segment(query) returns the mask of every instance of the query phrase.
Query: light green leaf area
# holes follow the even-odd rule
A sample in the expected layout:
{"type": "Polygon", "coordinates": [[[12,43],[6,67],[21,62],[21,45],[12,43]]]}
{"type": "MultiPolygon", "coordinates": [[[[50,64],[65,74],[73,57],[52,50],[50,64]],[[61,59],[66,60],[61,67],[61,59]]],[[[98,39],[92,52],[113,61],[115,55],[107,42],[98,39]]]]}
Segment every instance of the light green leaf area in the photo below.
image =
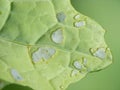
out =
{"type": "Polygon", "coordinates": [[[112,56],[109,48],[106,43],[104,39],[105,30],[98,24],[92,20],[88,17],[76,11],[72,6],[69,0],[12,0],[0,0],[0,88],[3,88],[4,86],[12,83],[30,87],[35,90],[65,90],[70,84],[80,80],[84,77],[90,72],[98,71],[106,67],[112,63],[112,56]]]}

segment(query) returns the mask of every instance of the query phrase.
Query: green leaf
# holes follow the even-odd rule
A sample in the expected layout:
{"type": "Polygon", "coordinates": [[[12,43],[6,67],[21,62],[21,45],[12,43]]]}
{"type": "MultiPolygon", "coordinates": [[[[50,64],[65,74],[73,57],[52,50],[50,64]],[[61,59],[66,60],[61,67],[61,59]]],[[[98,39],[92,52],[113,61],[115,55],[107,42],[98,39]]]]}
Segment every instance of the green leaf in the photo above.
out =
{"type": "Polygon", "coordinates": [[[86,76],[87,73],[92,72],[103,69],[107,66],[112,63],[112,56],[110,50],[107,45],[104,39],[105,30],[98,24],[94,21],[88,17],[75,10],[72,6],[69,0],[59,0],[61,1],[55,0],[11,0],[13,1],[5,0],[0,0],[0,58],[0,79],[10,83],[9,84],[13,83],[25,86],[29,86],[35,90],[65,90],[68,85],[81,79],[86,76]]]}

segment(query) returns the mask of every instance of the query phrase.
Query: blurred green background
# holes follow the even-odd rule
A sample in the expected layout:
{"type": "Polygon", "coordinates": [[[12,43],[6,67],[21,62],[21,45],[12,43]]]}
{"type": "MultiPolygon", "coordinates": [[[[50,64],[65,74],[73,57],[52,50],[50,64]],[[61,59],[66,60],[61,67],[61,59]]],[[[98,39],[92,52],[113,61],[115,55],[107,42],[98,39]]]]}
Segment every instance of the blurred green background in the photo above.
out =
{"type": "Polygon", "coordinates": [[[99,72],[93,73],[88,74],[86,78],[84,78],[80,81],[77,83],[71,85],[67,90],[120,90],[120,0],[72,0],[72,3],[76,10],[90,17],[96,21],[105,28],[106,32],[107,31],[105,35],[106,41],[111,49],[112,50],[113,58],[114,60],[112,65],[111,65],[107,68],[106,69],[99,72]]]}
{"type": "MultiPolygon", "coordinates": [[[[106,32],[107,30],[105,37],[108,44],[112,51],[113,56],[114,60],[112,65],[111,65],[107,68],[106,69],[99,72],[93,73],[88,74],[85,78],[80,81],[69,86],[67,90],[120,90],[120,39],[119,41],[120,35],[120,0],[71,0],[71,1],[73,5],[76,9],[78,11],[90,17],[96,21],[105,28],[106,32]]],[[[19,86],[14,87],[14,85],[10,85],[12,86],[9,86],[2,90],[32,90],[25,87],[23,88],[19,86]]]]}

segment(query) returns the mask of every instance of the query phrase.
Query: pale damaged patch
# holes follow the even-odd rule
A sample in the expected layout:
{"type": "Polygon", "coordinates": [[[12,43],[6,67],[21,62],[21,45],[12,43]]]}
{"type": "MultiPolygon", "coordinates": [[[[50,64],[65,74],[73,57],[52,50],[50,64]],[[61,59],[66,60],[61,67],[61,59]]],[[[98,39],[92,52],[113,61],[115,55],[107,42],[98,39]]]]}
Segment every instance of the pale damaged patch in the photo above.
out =
{"type": "Polygon", "coordinates": [[[61,12],[56,15],[58,22],[62,23],[63,22],[65,21],[66,17],[65,13],[63,12],[61,12]]]}
{"type": "Polygon", "coordinates": [[[74,69],[73,71],[72,69],[71,76],[71,77],[75,76],[79,74],[79,71],[74,69]]]}
{"type": "Polygon", "coordinates": [[[64,38],[63,34],[63,30],[61,29],[59,29],[53,32],[51,37],[53,42],[57,43],[58,44],[62,43],[64,38]]]}
{"type": "Polygon", "coordinates": [[[34,52],[32,56],[33,62],[37,62],[42,59],[47,60],[53,56],[55,54],[56,50],[52,48],[48,47],[43,47],[39,48],[36,52],[34,52]]]}
{"type": "Polygon", "coordinates": [[[95,57],[97,57],[101,59],[105,59],[106,57],[106,49],[104,48],[98,48],[98,49],[94,51],[94,50],[91,49],[91,51],[95,57]]]}
{"type": "Polygon", "coordinates": [[[23,78],[19,73],[17,70],[13,69],[11,69],[11,74],[16,81],[22,81],[23,79],[23,78]]]}
{"type": "Polygon", "coordinates": [[[74,16],[75,21],[76,20],[80,19],[81,15],[80,17],[80,14],[78,14],[74,16]]]}
{"type": "Polygon", "coordinates": [[[81,70],[82,68],[82,64],[78,61],[74,61],[73,65],[74,65],[75,68],[81,70]]]}
{"type": "Polygon", "coordinates": [[[86,25],[85,21],[77,21],[79,22],[75,22],[74,25],[76,28],[79,28],[86,25]]]}

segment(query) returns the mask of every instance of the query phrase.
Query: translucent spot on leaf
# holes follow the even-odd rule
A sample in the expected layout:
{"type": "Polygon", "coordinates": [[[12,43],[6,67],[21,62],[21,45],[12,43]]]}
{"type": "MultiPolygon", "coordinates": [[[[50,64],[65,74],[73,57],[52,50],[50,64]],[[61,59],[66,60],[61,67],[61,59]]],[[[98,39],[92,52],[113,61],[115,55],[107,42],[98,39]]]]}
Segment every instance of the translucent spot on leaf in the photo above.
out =
{"type": "Polygon", "coordinates": [[[85,21],[78,21],[80,22],[75,22],[74,25],[75,27],[79,28],[83,26],[85,26],[85,21]]]}
{"type": "Polygon", "coordinates": [[[104,59],[106,57],[106,53],[104,48],[99,48],[92,54],[95,56],[99,58],[104,59]]]}
{"type": "Polygon", "coordinates": [[[58,44],[63,42],[64,36],[63,38],[63,33],[61,29],[60,29],[56,30],[56,31],[52,33],[52,39],[55,43],[59,43],[58,44]]]}
{"type": "Polygon", "coordinates": [[[39,51],[37,51],[33,53],[32,58],[34,62],[38,62],[41,58],[42,60],[42,55],[40,55],[39,51]]]}
{"type": "Polygon", "coordinates": [[[43,47],[39,48],[36,52],[33,53],[32,59],[33,57],[33,62],[37,62],[42,59],[47,60],[53,56],[55,54],[56,50],[52,48],[48,47],[43,47]]]}
{"type": "Polygon", "coordinates": [[[80,15],[78,14],[76,15],[75,15],[74,19],[76,20],[80,19],[80,15]]]}
{"type": "Polygon", "coordinates": [[[65,21],[66,16],[64,12],[61,12],[56,15],[58,21],[62,23],[63,22],[65,21]]]}
{"type": "Polygon", "coordinates": [[[82,66],[80,62],[78,61],[74,61],[74,63],[73,64],[76,69],[82,69],[82,66]]]}
{"type": "Polygon", "coordinates": [[[79,74],[79,71],[77,70],[72,70],[71,75],[71,77],[75,76],[79,74]]]}
{"type": "Polygon", "coordinates": [[[39,48],[39,51],[42,56],[42,58],[46,60],[50,58],[51,58],[51,55],[52,57],[55,53],[56,52],[55,49],[46,47],[44,48],[39,48]]]}
{"type": "Polygon", "coordinates": [[[15,80],[19,81],[23,80],[22,76],[19,74],[17,70],[13,69],[12,68],[11,73],[12,75],[15,80]]]}

